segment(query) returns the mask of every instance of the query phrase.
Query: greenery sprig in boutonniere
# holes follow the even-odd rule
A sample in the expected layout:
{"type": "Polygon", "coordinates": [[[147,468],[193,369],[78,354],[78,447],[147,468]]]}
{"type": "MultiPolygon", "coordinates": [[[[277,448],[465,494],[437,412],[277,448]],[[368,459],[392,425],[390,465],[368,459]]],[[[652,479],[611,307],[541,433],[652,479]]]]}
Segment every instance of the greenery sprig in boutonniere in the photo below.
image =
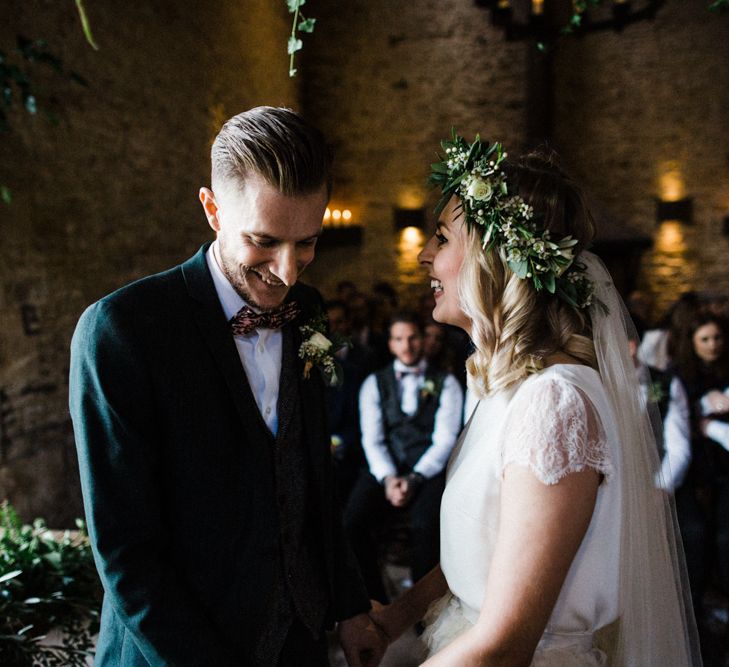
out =
{"type": "Polygon", "coordinates": [[[666,394],[663,386],[661,382],[657,381],[650,383],[648,387],[647,397],[649,403],[657,404],[662,402],[666,398],[666,394]]]}
{"type": "Polygon", "coordinates": [[[327,324],[327,317],[321,312],[306,324],[299,328],[304,338],[299,348],[299,356],[304,362],[304,378],[308,380],[312,367],[318,366],[326,383],[330,386],[338,386],[342,384],[343,376],[341,367],[334,357],[334,353],[343,347],[351,345],[349,340],[342,336],[334,334],[330,338],[326,336],[327,324]]]}
{"type": "Polygon", "coordinates": [[[430,396],[437,398],[441,393],[443,384],[443,380],[441,378],[440,380],[426,377],[420,391],[421,397],[424,399],[430,396]]]}

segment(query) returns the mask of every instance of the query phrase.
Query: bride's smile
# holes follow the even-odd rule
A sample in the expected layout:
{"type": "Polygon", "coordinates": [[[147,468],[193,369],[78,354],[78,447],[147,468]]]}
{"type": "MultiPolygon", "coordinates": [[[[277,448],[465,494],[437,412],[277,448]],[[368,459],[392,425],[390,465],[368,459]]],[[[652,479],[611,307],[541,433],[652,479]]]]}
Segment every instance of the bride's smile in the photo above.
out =
{"type": "Polygon", "coordinates": [[[437,321],[457,326],[469,332],[470,322],[461,308],[458,286],[458,279],[465,251],[467,235],[458,198],[453,198],[443,211],[437,223],[435,232],[426,244],[418,259],[428,270],[431,279],[430,283],[436,302],[432,317],[437,321]]]}

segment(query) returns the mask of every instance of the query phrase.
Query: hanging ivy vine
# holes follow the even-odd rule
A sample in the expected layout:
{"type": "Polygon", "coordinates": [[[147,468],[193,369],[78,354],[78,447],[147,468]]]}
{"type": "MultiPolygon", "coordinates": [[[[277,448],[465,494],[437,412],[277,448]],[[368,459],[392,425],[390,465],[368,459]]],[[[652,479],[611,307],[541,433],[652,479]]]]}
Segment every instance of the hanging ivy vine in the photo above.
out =
{"type": "Polygon", "coordinates": [[[289,13],[293,14],[292,28],[287,45],[287,52],[290,56],[289,63],[289,77],[294,77],[297,72],[295,66],[295,56],[303,47],[303,42],[301,38],[303,33],[311,34],[314,30],[316,19],[304,17],[301,8],[305,3],[306,0],[286,0],[289,13]]]}

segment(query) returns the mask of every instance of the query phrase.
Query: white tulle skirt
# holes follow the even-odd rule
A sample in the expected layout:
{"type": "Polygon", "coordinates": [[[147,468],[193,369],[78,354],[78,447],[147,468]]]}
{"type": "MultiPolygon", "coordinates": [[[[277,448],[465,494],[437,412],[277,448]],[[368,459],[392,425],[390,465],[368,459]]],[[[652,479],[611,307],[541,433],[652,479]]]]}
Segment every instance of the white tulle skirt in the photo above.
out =
{"type": "MultiPolygon", "coordinates": [[[[558,634],[545,632],[538,645],[530,667],[603,667],[608,663],[604,652],[593,646],[593,634],[558,634]]],[[[421,637],[428,649],[428,656],[434,655],[471,627],[474,623],[465,615],[463,607],[458,598],[449,593],[431,605],[424,619],[426,627],[421,637]]]]}

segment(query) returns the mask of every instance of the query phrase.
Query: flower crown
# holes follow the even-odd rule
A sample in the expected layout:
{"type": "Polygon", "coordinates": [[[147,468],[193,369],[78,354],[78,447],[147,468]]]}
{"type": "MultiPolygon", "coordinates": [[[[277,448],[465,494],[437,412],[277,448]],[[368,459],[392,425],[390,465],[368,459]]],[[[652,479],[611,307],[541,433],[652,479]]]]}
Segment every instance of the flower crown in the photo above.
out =
{"type": "Polygon", "coordinates": [[[431,165],[432,171],[428,182],[441,188],[442,194],[434,212],[439,215],[454,194],[460,199],[462,210],[469,228],[477,228],[482,238],[482,246],[487,253],[496,247],[511,270],[521,279],[529,279],[538,292],[544,290],[559,297],[575,309],[584,309],[593,304],[594,284],[586,277],[586,266],[576,261],[572,250],[579,241],[568,236],[556,242],[551,239],[550,232],[536,224],[533,208],[518,195],[509,193],[506,177],[500,166],[507,156],[500,143],[482,143],[478,135],[471,145],[452,129],[452,139],[441,142],[445,157],[442,161],[431,165]]]}

